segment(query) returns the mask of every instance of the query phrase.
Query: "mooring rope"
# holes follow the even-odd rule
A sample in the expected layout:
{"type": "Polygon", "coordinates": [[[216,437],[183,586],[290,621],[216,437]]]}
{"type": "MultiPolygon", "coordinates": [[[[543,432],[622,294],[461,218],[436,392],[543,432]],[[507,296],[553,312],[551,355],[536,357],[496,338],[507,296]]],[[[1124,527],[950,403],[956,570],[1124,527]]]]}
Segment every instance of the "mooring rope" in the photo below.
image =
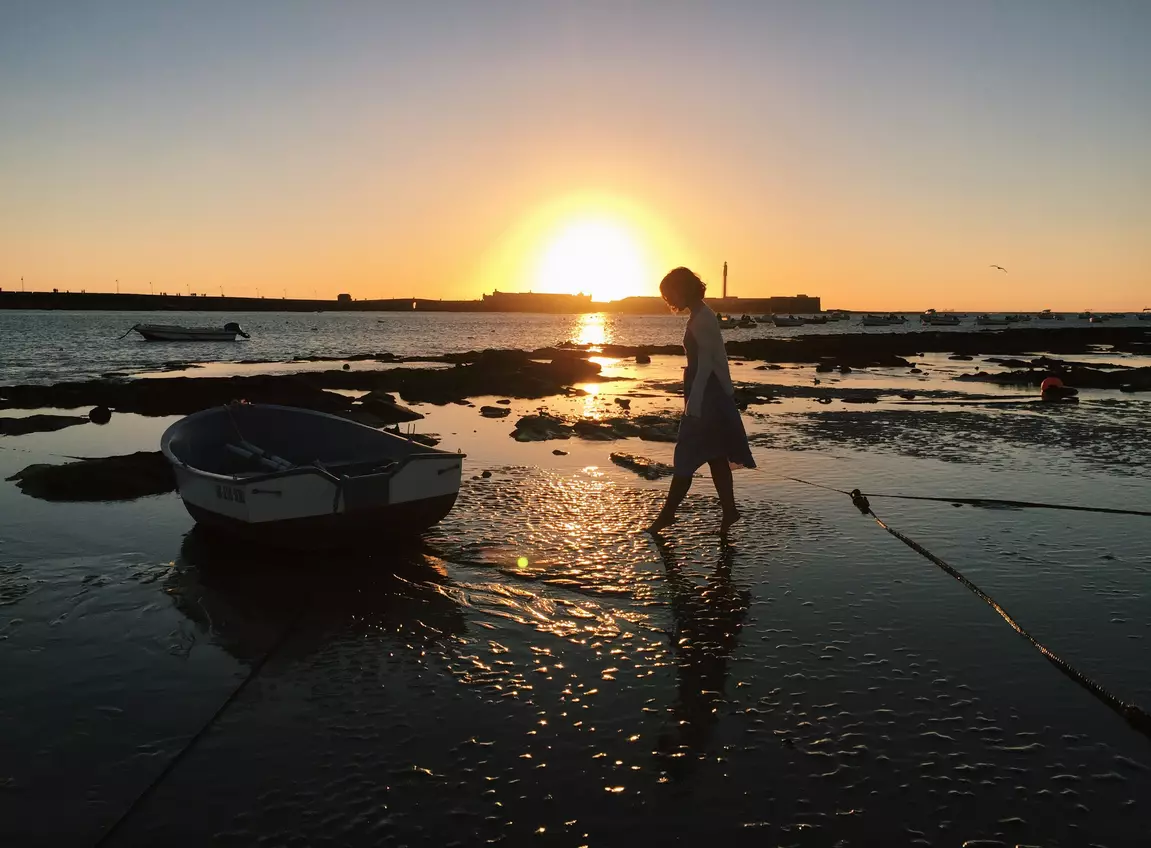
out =
{"type": "MultiPolygon", "coordinates": [[[[881,528],[950,575],[990,606],[1020,635],[1069,678],[1089,692],[1122,717],[1135,730],[1151,740],[1151,714],[1134,703],[1123,700],[1072,666],[1039,641],[1024,628],[991,596],[955,568],[909,537],[884,522],[871,508],[867,495],[856,489],[849,492],[811,481],[756,468],[761,473],[848,496],[860,512],[874,519],[881,528]]],[[[1021,506],[1141,515],[1151,515],[1146,512],[994,500],[990,499],[957,499],[886,495],[873,495],[877,497],[904,497],[908,499],[972,503],[1002,503],[1021,506]]]]}
{"type": "Polygon", "coordinates": [[[1151,511],[1074,505],[1011,500],[994,498],[980,498],[921,496],[867,492],[863,495],[868,498],[882,498],[941,502],[979,506],[1002,506],[1014,508],[1034,508],[1136,516],[1151,517],[1151,511]]]}
{"type": "Polygon", "coordinates": [[[302,605],[294,617],[285,627],[280,636],[262,657],[252,664],[247,675],[208,719],[132,802],[116,821],[102,834],[95,844],[96,848],[106,845],[142,804],[171,773],[183,759],[260,673],[267,662],[285,643],[288,637],[295,629],[304,611],[302,605]]]}
{"type": "Polygon", "coordinates": [[[993,598],[955,568],[909,537],[887,524],[874,513],[866,496],[857,489],[850,493],[851,501],[862,513],[874,519],[881,528],[949,574],[990,606],[1020,635],[1024,638],[1063,673],[1124,718],[1131,727],[1151,739],[1151,715],[1136,704],[1123,700],[1072,666],[1039,641],[1024,628],[993,598]]]}

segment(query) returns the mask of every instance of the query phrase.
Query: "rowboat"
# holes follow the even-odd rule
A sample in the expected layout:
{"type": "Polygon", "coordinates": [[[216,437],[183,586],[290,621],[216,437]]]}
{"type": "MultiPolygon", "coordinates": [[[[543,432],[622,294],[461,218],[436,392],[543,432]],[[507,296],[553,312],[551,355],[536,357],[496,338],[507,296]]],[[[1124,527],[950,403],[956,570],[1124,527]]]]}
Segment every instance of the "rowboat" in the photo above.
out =
{"type": "Polygon", "coordinates": [[[737,326],[741,328],[753,328],[758,325],[754,318],[747,314],[743,314],[739,320],[737,326]]]}
{"type": "Polygon", "coordinates": [[[785,316],[777,315],[773,315],[772,320],[775,326],[780,327],[793,327],[805,325],[805,319],[791,315],[785,316]]]}
{"type": "Polygon", "coordinates": [[[215,327],[186,327],[169,325],[136,324],[128,332],[137,331],[146,341],[235,341],[236,337],[250,338],[249,334],[244,331],[237,322],[229,322],[221,328],[215,327]]]}
{"type": "Polygon", "coordinates": [[[417,534],[446,517],[456,501],[461,481],[464,455],[426,447],[416,442],[326,413],[278,405],[235,403],[194,413],[171,425],[162,436],[160,448],[174,470],[178,491],[189,514],[203,527],[279,547],[347,547],[396,536],[417,534]]]}
{"type": "Polygon", "coordinates": [[[720,313],[717,318],[721,329],[733,329],[738,327],[738,323],[736,319],[730,316],[725,316],[720,313]]]}

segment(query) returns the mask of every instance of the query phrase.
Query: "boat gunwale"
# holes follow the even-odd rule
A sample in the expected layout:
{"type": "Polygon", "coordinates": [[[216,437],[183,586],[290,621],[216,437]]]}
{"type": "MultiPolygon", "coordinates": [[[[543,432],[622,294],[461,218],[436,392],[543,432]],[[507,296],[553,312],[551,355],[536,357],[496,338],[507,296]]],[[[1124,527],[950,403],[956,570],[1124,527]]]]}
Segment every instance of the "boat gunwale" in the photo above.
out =
{"type": "MultiPolygon", "coordinates": [[[[307,474],[314,474],[337,484],[346,479],[355,479],[335,475],[330,471],[317,465],[303,465],[277,471],[240,476],[208,471],[189,464],[175,455],[170,447],[174,432],[193,419],[211,414],[228,413],[225,405],[206,408],[190,414],[171,424],[164,432],[161,438],[161,451],[172,465],[204,478],[237,484],[245,484],[280,479],[307,474]]],[[[386,473],[378,476],[393,476],[414,461],[451,458],[460,460],[461,467],[466,454],[431,448],[427,450],[409,453],[395,460],[395,464],[386,473]]],[[[255,407],[291,411],[327,418],[345,424],[365,429],[379,435],[403,440],[403,437],[338,416],[301,407],[294,407],[277,404],[250,404],[255,407]]],[[[364,478],[376,475],[364,474],[364,478]]]]}

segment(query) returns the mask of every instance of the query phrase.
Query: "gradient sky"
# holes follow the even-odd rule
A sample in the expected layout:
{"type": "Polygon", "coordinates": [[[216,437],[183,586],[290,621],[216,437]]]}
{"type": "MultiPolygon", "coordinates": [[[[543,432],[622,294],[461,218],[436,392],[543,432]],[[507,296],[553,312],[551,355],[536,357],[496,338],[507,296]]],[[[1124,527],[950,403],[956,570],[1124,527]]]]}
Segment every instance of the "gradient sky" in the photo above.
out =
{"type": "MultiPolygon", "coordinates": [[[[733,295],[821,294],[827,307],[883,309],[1136,309],[1151,305],[1151,6],[1144,0],[687,1],[661,0],[338,2],[4,1],[0,3],[0,287],[79,290],[190,291],[233,294],[476,297],[482,290],[563,287],[538,271],[559,233],[608,228],[634,248],[617,265],[644,270],[617,292],[655,294],[661,272],[688,263],[718,287],[722,262],[730,262],[733,295]]],[[[603,297],[603,282],[585,287],[603,297]]]]}

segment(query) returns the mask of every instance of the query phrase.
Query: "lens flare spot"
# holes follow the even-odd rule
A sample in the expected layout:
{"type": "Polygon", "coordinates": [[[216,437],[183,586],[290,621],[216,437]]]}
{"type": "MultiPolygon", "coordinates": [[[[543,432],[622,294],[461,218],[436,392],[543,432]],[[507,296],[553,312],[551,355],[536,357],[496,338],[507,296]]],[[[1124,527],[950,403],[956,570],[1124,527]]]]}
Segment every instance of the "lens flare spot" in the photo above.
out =
{"type": "Polygon", "coordinates": [[[525,556],[520,556],[517,560],[517,567],[521,569],[527,568],[529,564],[529,559],[525,556]]]}

